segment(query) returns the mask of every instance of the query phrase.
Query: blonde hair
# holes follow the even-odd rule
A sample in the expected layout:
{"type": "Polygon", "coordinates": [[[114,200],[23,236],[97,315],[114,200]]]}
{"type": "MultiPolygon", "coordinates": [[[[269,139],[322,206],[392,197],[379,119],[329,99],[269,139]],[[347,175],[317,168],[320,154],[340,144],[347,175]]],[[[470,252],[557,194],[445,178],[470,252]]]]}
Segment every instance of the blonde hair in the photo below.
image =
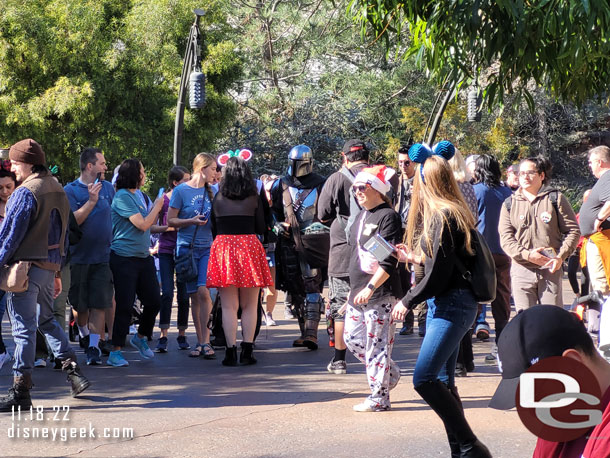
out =
{"type": "MultiPolygon", "coordinates": [[[[216,164],[216,159],[212,154],[202,152],[196,155],[193,161],[192,165],[193,171],[193,176],[199,172],[203,169],[208,167],[213,164],[216,164]]],[[[206,180],[205,186],[210,202],[213,200],[213,193],[209,185],[206,180]]]]}
{"type": "Polygon", "coordinates": [[[473,254],[471,239],[471,231],[475,226],[474,216],[468,207],[460,191],[452,170],[447,161],[440,156],[435,155],[427,159],[424,164],[419,165],[414,181],[411,206],[409,212],[405,242],[410,250],[420,253],[422,241],[426,245],[427,253],[431,255],[433,251],[433,226],[441,223],[441,235],[444,227],[449,224],[450,219],[455,220],[458,230],[465,234],[465,249],[469,254],[473,254]],[[420,170],[423,166],[424,183],[422,179],[420,170]]]}
{"type": "Polygon", "coordinates": [[[454,156],[448,161],[450,165],[454,175],[455,179],[459,182],[471,182],[472,176],[469,170],[463,157],[456,147],[454,156]]]}

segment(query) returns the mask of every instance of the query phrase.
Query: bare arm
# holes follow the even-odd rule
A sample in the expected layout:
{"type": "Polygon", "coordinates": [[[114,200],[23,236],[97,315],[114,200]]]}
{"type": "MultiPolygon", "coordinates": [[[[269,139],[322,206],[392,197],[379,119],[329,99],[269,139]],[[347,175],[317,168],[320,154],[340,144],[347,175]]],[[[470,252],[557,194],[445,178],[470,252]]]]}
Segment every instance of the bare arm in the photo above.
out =
{"type": "Polygon", "coordinates": [[[158,219],[158,215],[161,210],[163,204],[163,200],[161,198],[156,200],[152,209],[148,215],[144,217],[139,213],[134,214],[129,217],[130,222],[137,228],[142,231],[146,231],[151,228],[158,219]]]}
{"type": "Polygon", "coordinates": [[[179,209],[170,206],[168,209],[167,220],[168,226],[178,229],[196,224],[202,225],[207,222],[202,215],[198,215],[192,218],[188,218],[184,219],[178,218],[179,209]]]}
{"type": "Polygon", "coordinates": [[[102,182],[94,184],[88,184],[89,199],[82,207],[77,210],[73,212],[75,218],[78,225],[82,225],[97,204],[99,197],[99,193],[102,188],[102,182]]]}

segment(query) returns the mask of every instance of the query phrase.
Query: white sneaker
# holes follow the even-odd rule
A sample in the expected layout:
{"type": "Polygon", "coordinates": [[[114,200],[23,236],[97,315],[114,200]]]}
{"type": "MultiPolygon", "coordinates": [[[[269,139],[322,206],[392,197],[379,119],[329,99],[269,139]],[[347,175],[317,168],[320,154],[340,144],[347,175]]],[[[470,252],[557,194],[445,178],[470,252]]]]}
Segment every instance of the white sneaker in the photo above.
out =
{"type": "Polygon", "coordinates": [[[3,352],[5,353],[0,354],[0,370],[4,364],[11,361],[12,359],[11,355],[7,352],[3,352]]]}
{"type": "Polygon", "coordinates": [[[366,402],[362,402],[364,403],[358,404],[353,406],[353,410],[357,412],[375,412],[386,411],[390,410],[390,406],[383,406],[381,405],[373,406],[366,402]]]}
{"type": "Polygon", "coordinates": [[[277,326],[277,324],[273,318],[271,313],[266,313],[265,315],[265,319],[267,326],[277,326]]]}
{"type": "Polygon", "coordinates": [[[133,335],[137,334],[137,326],[135,325],[130,325],[129,331],[129,335],[133,335]]]}
{"type": "Polygon", "coordinates": [[[293,319],[297,318],[295,316],[290,309],[286,307],[284,310],[284,318],[287,319],[293,319]]]}
{"type": "Polygon", "coordinates": [[[34,365],[35,368],[45,368],[47,364],[46,360],[41,358],[35,360],[34,365]]]}

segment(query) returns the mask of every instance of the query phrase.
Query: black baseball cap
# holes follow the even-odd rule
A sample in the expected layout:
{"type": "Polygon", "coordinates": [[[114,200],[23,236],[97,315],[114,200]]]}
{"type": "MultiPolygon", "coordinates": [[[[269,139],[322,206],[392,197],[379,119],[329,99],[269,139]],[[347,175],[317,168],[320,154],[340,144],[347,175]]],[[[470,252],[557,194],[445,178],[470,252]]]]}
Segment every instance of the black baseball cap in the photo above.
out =
{"type": "Polygon", "coordinates": [[[350,139],[345,142],[342,151],[345,155],[346,154],[352,153],[357,151],[364,150],[368,152],[368,148],[366,146],[364,142],[358,139],[350,139]]]}
{"type": "Polygon", "coordinates": [[[490,402],[489,407],[502,410],[506,410],[516,407],[515,397],[521,374],[537,362],[548,357],[561,356],[566,349],[580,349],[586,352],[595,350],[593,342],[584,325],[576,315],[557,306],[545,305],[536,305],[516,315],[506,326],[503,330],[498,341],[498,364],[502,375],[502,379],[490,402]]]}

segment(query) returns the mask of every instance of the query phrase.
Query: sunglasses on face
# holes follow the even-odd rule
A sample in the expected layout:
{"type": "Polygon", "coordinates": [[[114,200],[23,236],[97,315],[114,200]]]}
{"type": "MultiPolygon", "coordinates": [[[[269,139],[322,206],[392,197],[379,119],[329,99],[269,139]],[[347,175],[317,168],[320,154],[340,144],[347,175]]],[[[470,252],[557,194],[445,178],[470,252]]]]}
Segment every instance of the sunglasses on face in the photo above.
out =
{"type": "Polygon", "coordinates": [[[352,188],[354,193],[359,192],[364,193],[368,189],[369,185],[353,185],[352,188]]]}

